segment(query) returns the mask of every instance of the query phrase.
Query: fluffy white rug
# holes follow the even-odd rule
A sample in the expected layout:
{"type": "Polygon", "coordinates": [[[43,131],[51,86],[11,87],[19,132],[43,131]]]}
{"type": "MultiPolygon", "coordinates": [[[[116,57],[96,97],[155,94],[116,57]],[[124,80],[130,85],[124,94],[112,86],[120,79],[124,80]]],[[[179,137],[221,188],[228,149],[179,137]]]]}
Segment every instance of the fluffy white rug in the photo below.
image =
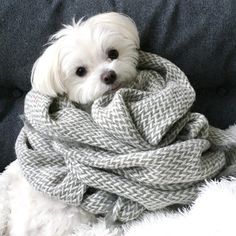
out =
{"type": "Polygon", "coordinates": [[[41,219],[41,224],[46,220],[49,229],[46,228],[47,233],[39,235],[50,236],[59,236],[54,232],[59,225],[66,225],[60,235],[67,236],[154,236],[236,236],[236,229],[234,224],[236,219],[236,179],[228,180],[224,179],[219,182],[209,182],[202,188],[198,198],[192,206],[190,210],[184,210],[183,212],[175,213],[166,212],[162,211],[150,214],[146,214],[142,219],[125,227],[123,234],[115,230],[111,231],[106,229],[104,221],[91,225],[87,224],[87,219],[78,211],[77,213],[73,208],[67,207],[61,215],[63,206],[60,202],[56,202],[49,199],[45,200],[43,196],[39,196],[20,176],[17,163],[12,163],[11,168],[4,175],[0,175],[0,229],[5,225],[4,222],[7,221],[6,215],[11,216],[11,224],[7,235],[21,236],[36,235],[26,233],[25,228],[35,229],[35,225],[39,225],[39,221],[33,219],[41,219]],[[11,212],[6,208],[7,202],[11,204],[11,212]],[[30,219],[26,218],[29,208],[31,213],[30,219]],[[11,191],[9,182],[14,184],[11,191]],[[10,196],[11,201],[10,203],[8,197],[10,196]],[[31,196],[30,200],[27,196],[31,196]],[[44,211],[41,209],[49,209],[44,211]]]}
{"type": "MultiPolygon", "coordinates": [[[[152,236],[205,236],[236,236],[236,230],[235,224],[236,216],[236,179],[232,179],[230,180],[222,180],[219,182],[213,182],[206,183],[205,187],[202,188],[198,198],[192,206],[190,210],[186,210],[182,212],[176,213],[158,212],[154,214],[147,214],[139,221],[133,223],[125,228],[124,236],[145,236],[143,235],[152,236]]],[[[122,234],[115,232],[117,231],[110,232],[106,230],[104,222],[102,221],[90,227],[88,226],[82,226],[76,231],[74,235],[79,236],[116,236],[122,234]]]]}

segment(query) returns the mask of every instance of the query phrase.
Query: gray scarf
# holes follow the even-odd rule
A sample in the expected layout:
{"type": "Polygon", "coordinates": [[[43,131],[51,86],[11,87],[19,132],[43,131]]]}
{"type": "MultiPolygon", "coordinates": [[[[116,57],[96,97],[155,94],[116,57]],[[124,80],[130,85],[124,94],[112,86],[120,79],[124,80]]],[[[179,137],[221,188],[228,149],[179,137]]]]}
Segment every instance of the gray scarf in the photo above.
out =
{"type": "Polygon", "coordinates": [[[32,90],[27,94],[25,102],[25,125],[21,131],[16,143],[16,153],[24,174],[29,183],[37,190],[51,197],[72,205],[78,206],[91,213],[107,216],[110,220],[125,222],[138,218],[144,211],[154,211],[175,204],[189,204],[196,198],[199,186],[206,180],[217,175],[226,164],[225,152],[216,148],[212,143],[219,145],[227,138],[221,130],[209,127],[207,119],[201,114],[189,111],[195,99],[195,93],[184,73],[172,63],[156,55],[140,51],[139,72],[135,84],[129,88],[122,88],[115,93],[106,95],[96,100],[92,106],[90,114],[82,110],[80,106],[71,102],[64,97],[54,98],[42,95],[32,90]]]}

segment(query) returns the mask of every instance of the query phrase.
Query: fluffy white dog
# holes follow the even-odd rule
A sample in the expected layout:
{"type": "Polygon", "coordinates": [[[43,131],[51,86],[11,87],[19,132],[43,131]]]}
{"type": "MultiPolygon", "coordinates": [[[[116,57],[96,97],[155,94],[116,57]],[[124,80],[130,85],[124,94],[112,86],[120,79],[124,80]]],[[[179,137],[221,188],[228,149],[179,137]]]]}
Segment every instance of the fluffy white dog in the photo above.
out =
{"type": "MultiPolygon", "coordinates": [[[[116,13],[106,13],[92,17],[85,21],[81,20],[79,22],[68,25],[51,37],[48,47],[35,63],[32,71],[32,75],[31,79],[33,88],[46,95],[55,96],[62,94],[66,94],[71,100],[85,105],[86,106],[105,93],[114,91],[126,85],[135,78],[137,72],[136,68],[138,61],[139,38],[137,29],[133,21],[129,18],[123,15],[116,13]]],[[[87,228],[93,222],[94,218],[77,207],[67,205],[61,202],[53,200],[34,190],[23,177],[17,161],[14,161],[0,177],[0,228],[5,230],[4,235],[15,236],[55,236],[78,235],[85,235],[78,230],[81,224],[87,224],[87,228]],[[76,228],[78,233],[73,232],[76,228]]],[[[105,235],[105,231],[100,231],[97,228],[97,233],[91,232],[86,235],[96,235],[100,236],[105,235]]],[[[134,226],[134,230],[137,229],[137,235],[141,235],[139,224],[134,226]]],[[[136,235],[131,229],[127,235],[136,235]]],[[[235,129],[230,131],[235,133],[235,129]]],[[[151,227],[153,227],[153,221],[151,227]]]]}
{"type": "Polygon", "coordinates": [[[117,89],[124,85],[131,80],[135,78],[137,72],[136,67],[138,59],[139,38],[137,29],[133,21],[129,18],[123,15],[116,13],[107,13],[94,16],[85,21],[81,20],[77,23],[74,22],[73,25],[68,25],[50,38],[50,45],[36,62],[33,68],[32,75],[32,82],[33,88],[46,95],[55,96],[58,94],[67,94],[70,100],[84,104],[88,104],[108,91],[117,89]]]}

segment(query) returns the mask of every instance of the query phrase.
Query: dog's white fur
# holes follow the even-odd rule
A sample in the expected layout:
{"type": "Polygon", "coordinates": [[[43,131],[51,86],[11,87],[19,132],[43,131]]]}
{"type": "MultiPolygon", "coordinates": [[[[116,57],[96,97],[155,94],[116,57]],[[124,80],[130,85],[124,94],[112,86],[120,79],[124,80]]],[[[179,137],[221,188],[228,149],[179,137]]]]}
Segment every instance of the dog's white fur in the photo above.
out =
{"type": "MultiPolygon", "coordinates": [[[[32,72],[32,87],[45,95],[55,96],[66,93],[71,100],[86,105],[105,93],[118,87],[123,86],[135,77],[138,58],[139,38],[135,24],[126,16],[115,13],[108,13],[95,16],[85,21],[80,21],[64,28],[51,37],[50,44],[34,65],[32,72]],[[117,79],[114,84],[108,85],[101,80],[102,73],[108,70],[116,71],[117,79]],[[107,52],[110,48],[117,49],[120,57],[114,60],[108,59],[107,52]],[[81,65],[87,68],[87,74],[82,77],[77,76],[76,71],[81,65]]],[[[46,236],[89,235],[98,236],[115,235],[116,231],[112,233],[106,230],[103,221],[90,228],[90,224],[94,221],[94,217],[86,213],[79,208],[65,205],[64,203],[50,199],[33,189],[24,178],[17,161],[14,161],[0,177],[0,228],[7,221],[7,235],[14,236],[35,236],[42,235],[46,236]]],[[[190,213],[171,215],[160,214],[148,215],[141,223],[133,224],[126,234],[127,236],[140,235],[182,235],[182,226],[187,233],[187,224],[194,224],[198,230],[190,233],[200,232],[197,221],[205,227],[209,219],[215,219],[214,207],[223,212],[234,209],[236,215],[236,207],[231,198],[224,201],[221,189],[212,183],[202,195],[209,198],[209,202],[199,199],[200,203],[196,202],[190,213]],[[232,207],[222,208],[219,203],[225,204],[232,203],[232,207]],[[219,199],[214,202],[214,198],[219,199]],[[198,212],[201,217],[197,216],[198,212]]],[[[236,138],[234,126],[228,132],[236,138]]],[[[236,191],[235,180],[232,184],[232,191],[236,191]]],[[[213,225],[209,224],[208,230],[213,225]]],[[[210,234],[200,234],[209,236],[210,234]]]]}
{"type": "Polygon", "coordinates": [[[136,67],[138,60],[139,37],[137,29],[133,21],[129,18],[120,14],[111,12],[97,15],[85,21],[80,20],[77,24],[74,21],[72,25],[68,25],[51,37],[50,41],[50,45],[44,52],[34,65],[31,78],[33,88],[44,94],[52,96],[57,96],[57,94],[67,94],[71,100],[84,104],[90,103],[108,91],[118,87],[122,86],[135,77],[137,72],[136,67]],[[108,85],[102,82],[101,77],[103,72],[113,70],[117,75],[117,79],[114,84],[108,85]],[[118,59],[113,60],[109,59],[107,54],[109,49],[116,49],[119,53],[118,59]],[[76,74],[76,70],[81,66],[86,68],[87,72],[85,76],[80,77],[76,74]]]}

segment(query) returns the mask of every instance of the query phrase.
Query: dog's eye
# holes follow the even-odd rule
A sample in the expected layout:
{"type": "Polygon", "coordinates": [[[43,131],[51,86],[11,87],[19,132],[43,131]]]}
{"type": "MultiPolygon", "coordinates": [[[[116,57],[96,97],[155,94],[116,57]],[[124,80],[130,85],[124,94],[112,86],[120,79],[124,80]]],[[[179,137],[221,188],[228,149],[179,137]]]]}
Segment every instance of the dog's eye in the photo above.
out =
{"type": "Polygon", "coordinates": [[[76,72],[77,75],[81,77],[85,75],[87,72],[86,68],[84,67],[79,67],[76,72]]]}
{"type": "Polygon", "coordinates": [[[112,49],[108,50],[108,51],[107,55],[108,53],[108,58],[110,58],[112,60],[117,59],[119,55],[119,52],[115,49],[112,49]]]}

